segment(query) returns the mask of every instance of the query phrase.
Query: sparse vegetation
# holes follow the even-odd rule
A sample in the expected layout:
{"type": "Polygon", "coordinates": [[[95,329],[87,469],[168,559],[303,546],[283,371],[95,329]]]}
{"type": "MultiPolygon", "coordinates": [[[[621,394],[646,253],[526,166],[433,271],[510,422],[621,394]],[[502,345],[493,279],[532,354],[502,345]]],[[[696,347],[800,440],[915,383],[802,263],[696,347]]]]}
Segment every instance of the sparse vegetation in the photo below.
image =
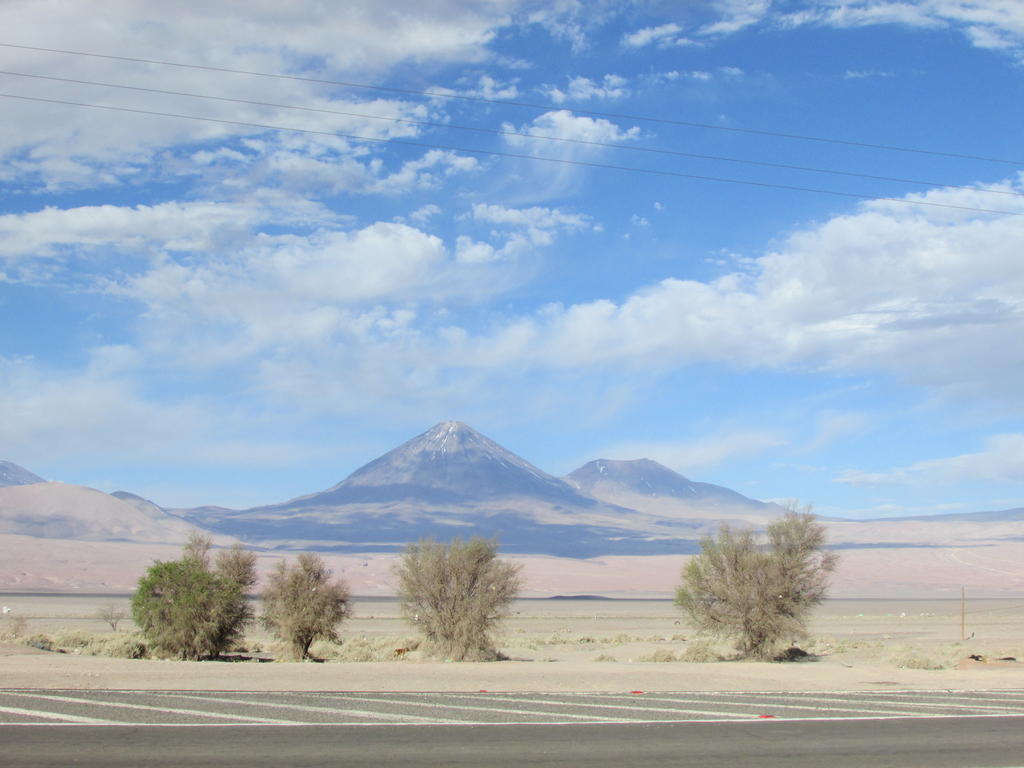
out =
{"type": "Polygon", "coordinates": [[[429,539],[408,545],[396,569],[402,614],[424,637],[424,649],[427,655],[455,661],[480,661],[500,658],[490,635],[508,612],[520,589],[519,566],[497,559],[497,541],[476,537],[468,541],[457,539],[446,545],[429,539]]]}
{"type": "Polygon", "coordinates": [[[293,567],[282,560],[269,577],[267,586],[263,593],[264,609],[262,620],[265,627],[286,643],[292,660],[302,660],[307,657],[311,644],[316,640],[337,642],[336,626],[350,614],[349,589],[342,580],[331,581],[331,574],[320,556],[310,553],[301,553],[293,567]]]}
{"type": "Polygon", "coordinates": [[[128,633],[119,632],[97,635],[77,630],[61,629],[53,635],[38,633],[20,639],[23,644],[43,650],[78,655],[103,656],[114,658],[140,659],[147,655],[147,648],[142,635],[137,632],[128,633]]]}
{"type": "Polygon", "coordinates": [[[230,648],[240,638],[246,624],[252,619],[253,613],[246,597],[246,590],[255,583],[255,556],[239,547],[219,554],[214,567],[210,568],[209,553],[212,543],[209,537],[193,533],[184,548],[182,559],[168,562],[156,562],[140,580],[131,602],[133,619],[155,654],[187,660],[197,660],[215,657],[230,648]]]}
{"type": "Polygon", "coordinates": [[[671,650],[665,649],[657,649],[652,654],[640,657],[638,660],[642,662],[656,662],[661,663],[674,662],[678,660],[676,656],[671,650]]]}
{"type": "Polygon", "coordinates": [[[699,632],[715,637],[732,638],[741,656],[758,659],[772,659],[793,640],[805,635],[805,623],[811,609],[822,601],[826,592],[828,576],[836,566],[836,555],[825,550],[825,530],[809,512],[790,509],[783,517],[767,526],[766,542],[749,530],[736,532],[724,525],[715,538],[706,538],[701,543],[701,553],[693,558],[683,571],[683,582],[677,591],[676,604],[683,609],[699,632]]]}
{"type": "Polygon", "coordinates": [[[114,602],[103,604],[96,612],[96,617],[105,622],[110,626],[112,632],[116,632],[119,623],[128,617],[128,613],[126,609],[114,602]]]}
{"type": "Polygon", "coordinates": [[[28,622],[26,617],[18,615],[9,615],[4,622],[3,639],[15,640],[25,638],[28,633],[28,622]]]}

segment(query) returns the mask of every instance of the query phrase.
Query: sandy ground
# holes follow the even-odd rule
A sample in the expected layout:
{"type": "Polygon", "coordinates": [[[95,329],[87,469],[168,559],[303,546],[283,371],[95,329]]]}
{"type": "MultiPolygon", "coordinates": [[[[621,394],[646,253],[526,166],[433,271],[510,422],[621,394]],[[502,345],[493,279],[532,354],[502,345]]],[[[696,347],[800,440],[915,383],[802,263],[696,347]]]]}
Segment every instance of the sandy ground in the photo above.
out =
{"type": "MultiPolygon", "coordinates": [[[[327,663],[185,662],[117,659],[46,652],[12,642],[0,643],[0,688],[60,688],[384,691],[630,691],[946,689],[1024,688],[1024,663],[997,661],[1004,655],[1024,659],[1024,598],[972,600],[967,603],[964,643],[960,644],[961,620],[959,600],[832,600],[819,608],[809,626],[810,638],[803,645],[815,654],[813,661],[786,663],[653,661],[655,655],[677,659],[698,641],[669,600],[520,600],[498,635],[500,649],[512,660],[492,663],[447,663],[417,659],[414,651],[401,660],[327,663]],[[986,662],[962,662],[970,653],[984,656],[986,662]]],[[[0,595],[0,601],[12,610],[0,624],[1,633],[15,615],[23,618],[28,632],[53,634],[65,629],[105,634],[110,628],[94,617],[98,607],[112,598],[99,596],[0,595]]],[[[385,649],[404,647],[414,635],[400,618],[395,601],[367,598],[356,603],[354,616],[342,626],[344,645],[372,644],[385,649]]],[[[272,643],[257,627],[246,639],[255,646],[272,643]]],[[[114,598],[127,607],[127,598],[114,598]]]]}

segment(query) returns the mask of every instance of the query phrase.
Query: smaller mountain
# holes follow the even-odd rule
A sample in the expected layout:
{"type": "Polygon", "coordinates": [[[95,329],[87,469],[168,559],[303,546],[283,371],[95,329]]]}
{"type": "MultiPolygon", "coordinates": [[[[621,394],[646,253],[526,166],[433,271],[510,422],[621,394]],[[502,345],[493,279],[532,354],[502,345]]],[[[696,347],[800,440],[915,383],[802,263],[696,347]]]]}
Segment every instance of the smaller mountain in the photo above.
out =
{"type": "Polygon", "coordinates": [[[45,482],[45,480],[20,466],[8,461],[0,461],[0,487],[27,485],[45,482]]]}
{"type": "Polygon", "coordinates": [[[566,476],[565,481],[577,489],[597,498],[604,498],[611,495],[634,494],[654,498],[673,498],[704,505],[721,506],[748,506],[756,508],[763,508],[769,506],[762,502],[751,499],[730,489],[712,484],[693,481],[655,461],[649,459],[621,460],[599,459],[588,463],[566,476]]]}

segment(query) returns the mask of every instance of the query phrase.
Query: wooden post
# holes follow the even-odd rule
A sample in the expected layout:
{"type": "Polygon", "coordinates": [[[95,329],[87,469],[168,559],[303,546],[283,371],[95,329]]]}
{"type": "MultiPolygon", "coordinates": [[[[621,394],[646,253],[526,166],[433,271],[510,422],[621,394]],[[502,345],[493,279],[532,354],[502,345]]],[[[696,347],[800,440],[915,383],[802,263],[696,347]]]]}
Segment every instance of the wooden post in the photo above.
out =
{"type": "Polygon", "coordinates": [[[961,643],[965,642],[966,637],[965,630],[965,587],[962,585],[961,592],[961,643]]]}

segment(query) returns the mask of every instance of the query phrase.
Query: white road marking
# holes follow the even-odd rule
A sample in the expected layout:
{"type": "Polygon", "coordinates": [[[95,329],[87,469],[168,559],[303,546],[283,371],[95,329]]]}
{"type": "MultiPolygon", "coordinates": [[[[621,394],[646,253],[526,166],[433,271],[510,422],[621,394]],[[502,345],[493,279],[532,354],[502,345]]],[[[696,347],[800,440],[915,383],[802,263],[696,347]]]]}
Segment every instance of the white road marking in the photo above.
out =
{"type": "MultiPolygon", "coordinates": [[[[67,714],[60,714],[44,711],[4,706],[0,706],[0,712],[27,716],[45,719],[52,719],[66,721],[60,724],[69,724],[73,723],[97,725],[124,725],[129,723],[67,714]]],[[[28,723],[12,723],[19,725],[25,725],[28,723]]],[[[40,723],[49,725],[52,723],[40,723]]]]}
{"type": "Polygon", "coordinates": [[[865,691],[864,696],[899,696],[933,698],[948,696],[957,696],[963,701],[979,701],[1008,702],[1015,705],[1024,706],[1024,693],[1012,692],[1005,693],[991,692],[926,691],[916,692],[865,691]]]}
{"type": "MultiPolygon", "coordinates": [[[[735,701],[722,701],[723,704],[752,707],[754,705],[761,707],[760,714],[770,713],[772,710],[785,709],[820,711],[851,712],[879,715],[906,716],[913,716],[917,715],[908,704],[908,709],[883,709],[875,707],[860,707],[855,704],[831,707],[816,705],[781,704],[776,701],[748,701],[743,702],[735,701]]],[[[644,695],[644,698],[653,701],[675,702],[682,703],[706,703],[706,700],[699,700],[656,697],[644,695]]],[[[773,696],[777,698],[789,698],[799,700],[809,700],[804,697],[773,696]]],[[[838,705],[847,700],[837,699],[831,701],[838,705]]],[[[686,712],[693,711],[688,709],[681,709],[686,712]]]]}
{"type": "MultiPolygon", "coordinates": [[[[906,707],[911,709],[926,708],[975,710],[980,712],[991,711],[999,713],[1011,713],[1019,711],[1019,708],[1011,707],[996,707],[985,705],[976,705],[946,702],[946,703],[916,701],[912,702],[906,702],[888,699],[871,699],[864,702],[866,704],[876,704],[906,707]]],[[[805,701],[816,701],[837,704],[842,703],[844,699],[829,698],[825,696],[797,696],[778,694],[777,698],[788,699],[793,699],[805,701]]],[[[882,693],[877,695],[886,695],[882,693]]]]}
{"type": "MultiPolygon", "coordinates": [[[[619,710],[661,712],[679,714],[704,715],[711,717],[758,718],[760,713],[729,712],[712,710],[702,710],[673,708],[636,706],[609,704],[598,704],[575,702],[552,701],[540,699],[530,699],[515,697],[492,696],[488,694],[486,700],[509,701],[520,701],[525,703],[542,704],[556,706],[564,706],[619,710]]],[[[479,697],[479,695],[465,694],[447,694],[451,698],[470,698],[479,697]]],[[[695,701],[694,703],[708,703],[705,701],[695,701]]],[[[641,701],[640,696],[634,700],[641,701]]]]}
{"type": "Polygon", "coordinates": [[[517,694],[505,693],[412,693],[384,695],[313,692],[250,693],[244,692],[124,691],[90,692],[95,698],[76,695],[77,690],[48,693],[23,690],[0,690],[2,696],[114,708],[190,715],[227,722],[170,723],[166,722],[135,723],[1,706],[0,711],[54,722],[0,722],[4,726],[51,727],[122,726],[153,727],[288,727],[301,726],[406,727],[640,724],[673,724],[779,722],[819,722],[932,719],[1024,718],[1024,708],[1017,699],[1024,691],[910,691],[726,692],[634,695],[599,693],[517,694]],[[171,697],[201,703],[235,704],[363,718],[361,722],[310,722],[222,713],[192,708],[167,707],[103,700],[96,693],[113,698],[137,696],[171,697]],[[404,714],[343,706],[357,701],[411,708],[428,708],[439,716],[404,714]],[[533,719],[508,721],[451,719],[458,712],[474,712],[500,716],[524,715],[533,719]],[[754,711],[726,712],[713,709],[688,709],[687,704],[741,708],[754,711]],[[762,717],[773,711],[811,710],[807,716],[762,717]],[[640,716],[579,714],[579,710],[615,710],[640,716]],[[303,696],[315,704],[283,702],[284,696],[303,696]],[[643,713],[667,713],[675,717],[651,719],[643,713]],[[921,701],[949,696],[955,701],[921,701]],[[518,705],[542,705],[547,709],[514,707],[518,705]],[[655,703],[675,704],[679,707],[648,706],[655,703]],[[566,708],[577,708],[577,712],[557,711],[566,708]],[[971,695],[983,697],[978,704],[971,695]],[[1008,694],[1012,702],[999,698],[1008,694]]]}
{"type": "Polygon", "coordinates": [[[51,695],[5,692],[11,695],[48,700],[65,703],[85,704],[91,706],[119,708],[167,713],[192,715],[202,717],[245,721],[255,723],[291,723],[295,721],[287,721],[212,712],[202,710],[160,707],[155,706],[117,702],[102,701],[93,699],[51,695]]]}
{"type": "MultiPolygon", "coordinates": [[[[496,707],[472,706],[411,701],[396,699],[386,699],[375,697],[346,696],[344,697],[350,700],[375,702],[395,704],[406,706],[437,708],[455,710],[515,714],[543,717],[550,713],[539,712],[535,710],[526,710],[496,707]]],[[[589,715],[565,714],[560,715],[580,721],[596,721],[604,722],[608,719],[589,715]]]]}
{"type": "Polygon", "coordinates": [[[368,710],[334,708],[241,699],[207,696],[199,694],[186,694],[160,693],[156,695],[173,698],[182,698],[197,701],[208,701],[222,703],[231,703],[269,708],[276,708],[307,712],[335,714],[371,718],[401,722],[424,722],[448,724],[465,722],[460,720],[455,720],[407,715],[368,710]]]}

